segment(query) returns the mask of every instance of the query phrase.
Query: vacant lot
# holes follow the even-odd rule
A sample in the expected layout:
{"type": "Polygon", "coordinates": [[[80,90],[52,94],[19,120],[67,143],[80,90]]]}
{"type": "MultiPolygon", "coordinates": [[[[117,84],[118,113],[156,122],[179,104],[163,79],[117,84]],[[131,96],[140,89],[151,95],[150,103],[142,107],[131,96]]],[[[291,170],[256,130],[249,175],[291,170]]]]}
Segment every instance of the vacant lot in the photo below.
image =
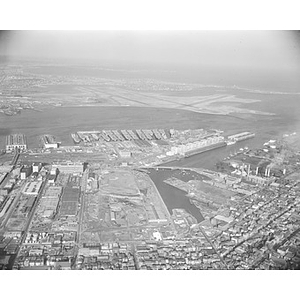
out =
{"type": "Polygon", "coordinates": [[[139,191],[137,187],[135,182],[134,177],[130,172],[119,170],[121,171],[114,171],[110,172],[107,174],[103,175],[99,185],[102,192],[105,192],[110,194],[127,195],[135,195],[139,194],[139,191]]]}

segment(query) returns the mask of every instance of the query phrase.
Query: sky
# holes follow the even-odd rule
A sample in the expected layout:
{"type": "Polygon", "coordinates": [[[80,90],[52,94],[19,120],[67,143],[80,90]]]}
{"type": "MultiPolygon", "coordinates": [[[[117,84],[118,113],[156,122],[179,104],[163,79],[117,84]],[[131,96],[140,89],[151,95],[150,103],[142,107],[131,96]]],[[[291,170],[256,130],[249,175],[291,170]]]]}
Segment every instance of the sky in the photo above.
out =
{"type": "Polygon", "coordinates": [[[196,66],[243,68],[255,68],[265,70],[300,70],[300,33],[295,31],[1,31],[0,36],[0,55],[5,55],[11,58],[15,56],[22,56],[35,58],[66,59],[83,59],[96,60],[100,62],[106,61],[130,63],[161,64],[196,66]]]}
{"type": "Polygon", "coordinates": [[[6,57],[5,61],[14,62],[20,57],[53,63],[74,65],[93,66],[116,69],[126,69],[155,71],[157,78],[164,80],[178,80],[182,82],[188,82],[229,86],[234,85],[241,87],[273,91],[300,92],[299,82],[300,74],[300,31],[238,31],[164,30],[100,31],[94,30],[86,31],[80,30],[62,31],[42,31],[31,30],[27,31],[0,31],[0,54],[6,57]],[[170,77],[171,72],[174,76],[170,77]]]}

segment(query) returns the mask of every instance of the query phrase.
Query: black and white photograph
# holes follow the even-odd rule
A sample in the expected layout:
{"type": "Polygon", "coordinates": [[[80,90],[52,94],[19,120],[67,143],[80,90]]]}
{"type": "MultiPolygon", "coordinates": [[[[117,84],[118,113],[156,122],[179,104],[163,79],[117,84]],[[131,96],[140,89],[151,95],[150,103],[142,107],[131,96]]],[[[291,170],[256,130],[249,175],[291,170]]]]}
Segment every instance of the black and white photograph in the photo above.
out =
{"type": "Polygon", "coordinates": [[[125,276],[132,273],[171,274],[176,270],[178,275],[212,275],[221,270],[222,277],[240,270],[252,272],[300,270],[300,33],[297,29],[227,30],[183,30],[121,29],[72,30],[60,29],[28,29],[21,28],[0,30],[0,268],[4,273],[41,274],[50,270],[59,276],[67,271],[79,277],[89,270],[95,275],[125,276]]]}

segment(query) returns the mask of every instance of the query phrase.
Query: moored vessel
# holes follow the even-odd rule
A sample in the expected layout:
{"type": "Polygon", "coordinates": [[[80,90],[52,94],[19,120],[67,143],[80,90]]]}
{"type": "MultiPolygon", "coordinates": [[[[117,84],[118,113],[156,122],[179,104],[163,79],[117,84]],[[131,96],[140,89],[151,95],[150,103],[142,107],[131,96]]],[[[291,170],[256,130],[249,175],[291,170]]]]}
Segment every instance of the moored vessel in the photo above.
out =
{"type": "Polygon", "coordinates": [[[77,134],[78,133],[72,133],[71,135],[74,142],[76,144],[80,143],[81,140],[77,134]]]}

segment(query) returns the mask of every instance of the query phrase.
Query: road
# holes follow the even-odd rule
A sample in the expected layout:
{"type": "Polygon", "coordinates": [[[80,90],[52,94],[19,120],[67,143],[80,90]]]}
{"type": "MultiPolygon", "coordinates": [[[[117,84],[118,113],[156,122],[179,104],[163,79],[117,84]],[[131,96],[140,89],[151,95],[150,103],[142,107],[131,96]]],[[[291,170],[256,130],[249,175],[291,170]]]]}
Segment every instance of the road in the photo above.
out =
{"type": "Polygon", "coordinates": [[[6,227],[7,223],[11,216],[19,200],[21,195],[22,187],[26,184],[28,180],[26,180],[15,194],[14,191],[10,194],[10,197],[15,197],[9,209],[6,213],[4,221],[2,223],[0,228],[3,229],[6,227]]]}
{"type": "MultiPolygon", "coordinates": [[[[79,211],[78,220],[78,226],[76,238],[75,243],[75,258],[76,258],[78,253],[78,251],[80,244],[82,226],[84,214],[85,206],[85,192],[87,184],[87,180],[89,171],[87,168],[84,172],[82,177],[80,202],[81,206],[79,211]]],[[[72,263],[75,263],[76,259],[74,259],[74,262],[72,263]]]]}
{"type": "Polygon", "coordinates": [[[12,164],[14,168],[15,167],[19,158],[20,154],[18,150],[16,150],[16,152],[11,163],[11,166],[12,164]]]}
{"type": "Polygon", "coordinates": [[[135,243],[132,243],[131,245],[131,249],[133,256],[135,264],[136,269],[138,270],[140,269],[139,264],[138,258],[136,254],[136,248],[135,243]]]}
{"type": "MultiPolygon", "coordinates": [[[[7,212],[4,220],[5,221],[0,224],[0,228],[5,228],[6,225],[9,218],[10,218],[13,211],[20,197],[22,188],[27,182],[27,179],[25,182],[17,193],[13,201],[13,202],[10,207],[8,212],[7,212]]],[[[15,154],[11,163],[12,167],[13,166],[10,172],[11,174],[14,169],[16,165],[20,155],[18,150],[16,150],[15,154]]],[[[10,198],[11,197],[14,195],[14,191],[10,194],[10,198]]],[[[6,181],[10,175],[10,173],[5,180],[6,181]]]]}

